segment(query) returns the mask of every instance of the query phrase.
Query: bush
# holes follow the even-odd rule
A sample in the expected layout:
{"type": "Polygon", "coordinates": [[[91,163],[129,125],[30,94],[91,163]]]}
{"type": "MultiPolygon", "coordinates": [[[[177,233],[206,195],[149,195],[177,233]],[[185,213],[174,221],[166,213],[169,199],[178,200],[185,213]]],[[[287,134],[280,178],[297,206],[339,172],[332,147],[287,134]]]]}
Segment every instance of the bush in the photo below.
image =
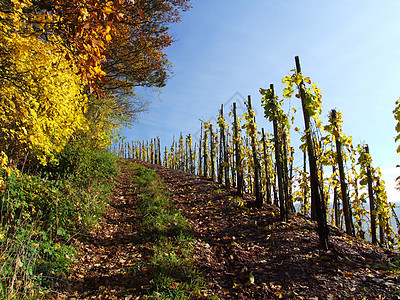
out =
{"type": "Polygon", "coordinates": [[[14,169],[8,176],[2,174],[4,181],[0,195],[0,299],[38,299],[39,286],[48,287],[56,280],[65,279],[74,257],[74,249],[71,243],[71,237],[87,231],[97,222],[102,213],[113,186],[113,182],[119,171],[115,158],[110,152],[103,150],[86,150],[75,144],[67,147],[59,156],[59,164],[53,164],[39,170],[38,174],[22,174],[14,169]]]}
{"type": "Polygon", "coordinates": [[[114,178],[119,172],[119,168],[117,164],[117,157],[110,152],[104,149],[93,149],[88,145],[78,140],[67,145],[57,156],[57,163],[50,164],[49,166],[43,168],[42,170],[50,176],[54,178],[74,176],[74,178],[82,181],[105,180],[114,178]]]}

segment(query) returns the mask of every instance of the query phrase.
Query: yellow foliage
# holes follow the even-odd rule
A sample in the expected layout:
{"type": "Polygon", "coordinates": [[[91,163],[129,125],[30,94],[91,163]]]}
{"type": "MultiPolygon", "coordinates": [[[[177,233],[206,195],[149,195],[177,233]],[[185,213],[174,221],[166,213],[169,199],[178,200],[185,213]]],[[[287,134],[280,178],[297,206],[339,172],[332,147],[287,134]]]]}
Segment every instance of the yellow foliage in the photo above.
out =
{"type": "Polygon", "coordinates": [[[6,177],[10,175],[12,171],[10,167],[9,168],[9,163],[7,155],[2,151],[0,153],[0,193],[3,193],[5,189],[6,185],[6,177]]]}
{"type": "Polygon", "coordinates": [[[8,165],[8,158],[6,154],[2,151],[0,153],[0,169],[6,171],[4,172],[8,175],[10,175],[11,171],[8,165]]]}
{"type": "Polygon", "coordinates": [[[83,95],[81,77],[77,75],[78,69],[65,58],[62,45],[55,36],[50,37],[51,43],[45,41],[33,35],[27,33],[28,29],[23,27],[23,22],[20,15],[23,5],[29,5],[29,1],[13,1],[15,5],[13,12],[9,14],[8,18],[13,20],[13,24],[8,27],[0,29],[0,48],[4,54],[0,61],[1,66],[0,101],[0,148],[4,149],[9,158],[18,160],[28,152],[44,164],[63,148],[71,136],[84,122],[82,108],[87,98],[83,95]]]}

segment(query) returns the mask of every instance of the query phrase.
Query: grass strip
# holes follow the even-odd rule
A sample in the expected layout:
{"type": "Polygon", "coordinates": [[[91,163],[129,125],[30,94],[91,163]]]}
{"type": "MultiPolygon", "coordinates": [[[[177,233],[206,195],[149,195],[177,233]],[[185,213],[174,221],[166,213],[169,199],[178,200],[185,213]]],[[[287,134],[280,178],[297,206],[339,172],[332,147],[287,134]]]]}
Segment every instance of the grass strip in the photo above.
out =
{"type": "Polygon", "coordinates": [[[132,178],[134,184],[137,190],[138,198],[136,210],[138,217],[141,221],[141,226],[140,230],[142,239],[151,247],[151,256],[147,261],[147,270],[148,282],[146,299],[195,299],[202,298],[202,290],[204,290],[204,280],[200,273],[196,268],[194,258],[193,245],[194,239],[192,235],[187,221],[180,212],[174,207],[173,203],[164,186],[162,181],[154,171],[130,162],[123,167],[133,169],[132,178]]]}

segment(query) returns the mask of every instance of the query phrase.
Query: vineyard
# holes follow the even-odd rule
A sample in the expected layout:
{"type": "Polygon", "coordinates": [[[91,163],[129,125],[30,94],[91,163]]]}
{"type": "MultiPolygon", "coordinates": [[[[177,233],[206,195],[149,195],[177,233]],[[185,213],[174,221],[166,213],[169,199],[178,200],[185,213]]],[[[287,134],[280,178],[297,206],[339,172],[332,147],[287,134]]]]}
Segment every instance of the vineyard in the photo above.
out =
{"type": "MultiPolygon", "coordinates": [[[[280,61],[260,43],[275,40],[265,29],[276,31],[281,38],[276,44],[285,47],[289,41],[298,48],[299,35],[282,16],[299,13],[299,6],[280,4],[268,11],[275,15],[272,19],[264,14],[272,1],[225,3],[178,0],[149,1],[2,0],[0,4],[0,241],[0,299],[314,299],[400,299],[400,224],[395,205],[389,202],[381,172],[374,164],[367,144],[356,145],[344,132],[342,112],[332,109],[328,118],[322,118],[322,91],[301,70],[300,60],[296,56],[294,69],[282,79],[283,93],[271,84],[260,89],[257,102],[250,97],[216,107],[214,116],[201,122],[196,134],[181,134],[165,144],[160,138],[128,142],[120,133],[135,124],[141,113],[149,109],[151,95],[144,91],[162,92],[172,75],[172,65],[192,66],[185,82],[196,82],[196,87],[178,82],[181,97],[199,86],[212,86],[220,76],[219,71],[229,75],[232,66],[243,77],[245,73],[239,64],[219,65],[220,53],[235,54],[224,63],[248,57],[255,60],[240,62],[248,69],[255,61],[261,67],[280,61]],[[181,34],[174,33],[183,15],[192,8],[194,12],[181,34]],[[176,42],[176,35],[187,41],[168,54],[165,50],[176,42]],[[289,29],[295,40],[283,33],[289,29]],[[254,16],[257,12],[263,12],[261,19],[254,16]],[[249,9],[248,18],[242,9],[249,9]]],[[[320,23],[315,14],[296,20],[296,28],[315,38],[309,20],[320,23]]],[[[348,33],[349,23],[334,20],[335,31],[323,29],[323,35],[343,46],[333,38],[339,23],[348,33]]],[[[397,124],[395,141],[400,141],[400,98],[392,111],[397,124]]],[[[362,26],[376,45],[388,45],[362,26]]],[[[189,108],[177,98],[173,105],[179,110],[189,108]]],[[[314,5],[307,4],[304,11],[314,11],[314,5]]],[[[377,52],[382,58],[391,57],[381,50],[377,52]]],[[[304,50],[316,48],[305,41],[304,50]]],[[[224,78],[224,82],[238,82],[235,78],[224,78]]],[[[352,35],[349,47],[357,44],[352,35]]],[[[375,70],[369,76],[387,72],[375,70]]],[[[344,61],[335,56],[335,65],[344,61]]],[[[333,9],[341,15],[344,9],[333,9]]]]}
{"type": "MultiPolygon", "coordinates": [[[[388,201],[384,183],[379,168],[375,168],[367,144],[354,145],[351,137],[346,136],[342,131],[341,125],[343,121],[341,112],[334,109],[330,111],[327,124],[323,124],[320,118],[322,107],[322,95],[316,84],[302,74],[299,58],[295,57],[296,68],[281,81],[286,84],[281,100],[276,94],[272,83],[269,88],[260,88],[261,104],[264,110],[264,116],[273,126],[273,133],[266,133],[264,128],[258,129],[251,97],[245,103],[247,110],[242,116],[238,116],[236,102],[228,114],[222,104],[218,113],[217,124],[213,124],[209,121],[202,121],[199,140],[194,142],[191,133],[186,136],[180,135],[177,141],[173,141],[171,146],[162,148],[160,138],[155,138],[148,141],[138,141],[115,143],[113,151],[125,158],[131,158],[198,175],[236,189],[239,196],[245,193],[254,195],[255,203],[249,203],[262,210],[263,203],[272,204],[279,207],[280,219],[285,222],[294,214],[301,214],[317,221],[321,249],[329,249],[329,224],[344,230],[349,235],[368,240],[373,244],[385,248],[395,249],[399,247],[400,224],[392,203],[388,201]],[[290,131],[297,117],[296,110],[292,109],[290,113],[285,113],[282,106],[294,96],[301,101],[304,131],[295,126],[294,131],[301,133],[300,153],[304,159],[302,166],[294,167],[295,150],[291,145],[290,131]]],[[[244,201],[239,205],[245,205],[244,201]]]]}

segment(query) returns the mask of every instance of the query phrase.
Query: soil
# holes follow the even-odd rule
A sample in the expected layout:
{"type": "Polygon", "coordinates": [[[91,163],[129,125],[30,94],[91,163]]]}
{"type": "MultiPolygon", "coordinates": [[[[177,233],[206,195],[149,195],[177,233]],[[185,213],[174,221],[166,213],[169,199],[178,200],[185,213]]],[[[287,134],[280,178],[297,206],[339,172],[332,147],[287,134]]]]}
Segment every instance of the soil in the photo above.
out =
{"type": "MultiPolygon", "coordinates": [[[[350,237],[335,227],[330,227],[329,251],[320,250],[315,222],[305,217],[292,215],[288,222],[280,222],[278,209],[274,206],[265,204],[260,210],[253,206],[254,200],[251,196],[238,197],[235,189],[230,189],[202,177],[138,161],[143,166],[153,169],[162,179],[177,207],[188,220],[195,237],[195,261],[207,283],[203,298],[233,299],[400,299],[400,275],[392,272],[394,261],[400,259],[400,254],[373,246],[360,239],[350,237]]],[[[134,204],[136,197],[127,170],[122,170],[105,218],[97,229],[79,241],[81,250],[80,258],[62,291],[52,293],[53,298],[66,299],[142,299],[146,283],[145,270],[139,270],[140,261],[148,255],[148,249],[139,242],[138,224],[135,218],[134,204]]]]}

